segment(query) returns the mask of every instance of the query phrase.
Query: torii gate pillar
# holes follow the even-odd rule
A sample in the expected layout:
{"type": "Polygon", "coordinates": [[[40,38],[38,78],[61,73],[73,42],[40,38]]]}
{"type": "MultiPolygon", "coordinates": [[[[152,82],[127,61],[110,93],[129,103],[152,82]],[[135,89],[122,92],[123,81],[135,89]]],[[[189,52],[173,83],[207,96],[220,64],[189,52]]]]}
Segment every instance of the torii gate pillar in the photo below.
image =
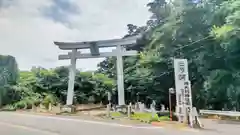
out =
{"type": "Polygon", "coordinates": [[[69,106],[71,106],[73,104],[74,90],[75,77],[76,71],[76,57],[77,49],[73,49],[72,52],[71,59],[71,63],[69,69],[69,78],[68,83],[67,98],[66,105],[69,106]]]}
{"type": "Polygon", "coordinates": [[[118,88],[118,105],[121,105],[119,106],[125,105],[125,98],[124,83],[123,68],[123,64],[122,51],[123,51],[121,46],[117,46],[117,50],[116,48],[117,54],[117,64],[116,62],[117,68],[117,82],[118,86],[117,84],[118,88]]]}

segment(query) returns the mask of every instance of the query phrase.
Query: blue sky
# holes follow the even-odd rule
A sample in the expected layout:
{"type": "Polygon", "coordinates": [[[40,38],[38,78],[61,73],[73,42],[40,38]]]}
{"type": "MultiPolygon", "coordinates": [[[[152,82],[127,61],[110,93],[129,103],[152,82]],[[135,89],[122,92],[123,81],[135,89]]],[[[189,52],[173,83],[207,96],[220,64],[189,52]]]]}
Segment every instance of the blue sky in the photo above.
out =
{"type": "MultiPolygon", "coordinates": [[[[52,68],[63,65],[68,65],[70,61],[58,61],[58,54],[68,53],[58,49],[53,43],[53,41],[79,41],[94,40],[120,38],[127,33],[127,29],[126,25],[130,23],[138,25],[144,25],[151,14],[148,12],[148,8],[146,6],[149,0],[0,0],[0,47],[1,45],[0,54],[11,55],[15,56],[18,62],[20,69],[25,70],[31,69],[32,66],[41,66],[47,68],[52,68]]],[[[77,67],[84,70],[92,70],[96,69],[96,64],[104,59],[88,59],[84,60],[78,60],[77,67]]],[[[106,49],[105,51],[110,51],[110,49],[106,49]]]]}

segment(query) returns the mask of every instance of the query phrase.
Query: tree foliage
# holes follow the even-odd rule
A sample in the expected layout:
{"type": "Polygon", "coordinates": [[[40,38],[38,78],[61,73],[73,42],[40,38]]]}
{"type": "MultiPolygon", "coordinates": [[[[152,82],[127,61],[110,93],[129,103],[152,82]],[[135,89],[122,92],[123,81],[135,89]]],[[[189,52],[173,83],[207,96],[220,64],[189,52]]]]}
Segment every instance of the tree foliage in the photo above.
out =
{"type": "MultiPolygon", "coordinates": [[[[20,76],[16,84],[12,85],[6,85],[4,88],[6,92],[5,95],[6,97],[2,105],[7,105],[11,104],[15,108],[30,108],[33,104],[37,105],[41,103],[47,107],[49,103],[55,104],[60,103],[65,104],[68,84],[68,67],[58,67],[54,69],[49,69],[49,70],[39,67],[38,68],[34,68],[30,71],[20,71],[20,76]]],[[[89,103],[87,102],[97,103],[107,101],[107,92],[112,90],[114,85],[114,81],[103,74],[98,73],[94,74],[91,72],[81,72],[77,71],[75,82],[75,91],[74,101],[76,104],[83,103],[89,103]]]]}
{"type": "Polygon", "coordinates": [[[6,100],[7,92],[5,88],[10,84],[10,85],[15,84],[18,78],[18,70],[17,63],[14,57],[10,56],[6,56],[0,55],[0,107],[3,103],[1,102],[4,102],[6,100]]]}
{"type": "MultiPolygon", "coordinates": [[[[189,62],[189,71],[192,84],[193,97],[194,105],[200,108],[204,108],[221,109],[225,107],[229,109],[239,108],[240,99],[239,78],[239,47],[240,11],[239,0],[200,0],[196,1],[190,0],[164,1],[166,0],[154,0],[148,4],[149,10],[152,14],[151,18],[147,21],[146,26],[139,27],[132,24],[127,26],[129,30],[127,36],[129,36],[140,33],[137,29],[144,28],[143,38],[139,39],[136,46],[129,48],[138,50],[140,55],[136,57],[129,57],[125,58],[124,63],[125,83],[126,95],[133,95],[127,98],[133,100],[137,97],[146,102],[150,99],[154,99],[163,104],[168,104],[168,89],[174,85],[173,58],[187,58],[189,62]]],[[[106,60],[99,64],[99,71],[103,71],[111,77],[115,73],[115,60],[112,58],[106,60]],[[108,69],[114,69],[114,70],[106,70],[108,69]]]]}

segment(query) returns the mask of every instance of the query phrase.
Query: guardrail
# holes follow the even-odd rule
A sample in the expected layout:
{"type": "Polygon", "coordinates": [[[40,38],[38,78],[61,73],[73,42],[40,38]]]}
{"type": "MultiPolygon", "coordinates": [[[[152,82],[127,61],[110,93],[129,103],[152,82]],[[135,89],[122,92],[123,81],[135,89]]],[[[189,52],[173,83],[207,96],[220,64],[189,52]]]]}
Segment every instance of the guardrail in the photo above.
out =
{"type": "Polygon", "coordinates": [[[214,115],[229,116],[236,117],[240,117],[240,112],[234,111],[225,111],[211,110],[200,110],[200,114],[210,114],[214,115]]]}

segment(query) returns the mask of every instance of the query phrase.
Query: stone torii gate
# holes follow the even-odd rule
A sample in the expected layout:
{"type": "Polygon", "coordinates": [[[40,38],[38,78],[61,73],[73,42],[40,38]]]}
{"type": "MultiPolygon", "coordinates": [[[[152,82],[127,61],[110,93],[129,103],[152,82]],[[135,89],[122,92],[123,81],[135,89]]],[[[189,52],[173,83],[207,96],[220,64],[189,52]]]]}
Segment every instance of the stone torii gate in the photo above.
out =
{"type": "Polygon", "coordinates": [[[73,102],[74,91],[74,87],[76,67],[76,59],[97,58],[105,57],[109,57],[113,56],[117,57],[117,74],[118,94],[118,103],[120,106],[125,105],[124,88],[123,66],[123,61],[122,57],[125,56],[132,56],[137,55],[137,51],[126,51],[125,46],[136,44],[136,40],[141,36],[133,36],[135,37],[131,37],[122,39],[102,40],[97,41],[77,42],[54,42],[54,44],[58,46],[60,49],[65,50],[70,50],[72,51],[67,54],[61,55],[59,55],[59,60],[64,60],[69,59],[71,60],[71,64],[69,68],[69,77],[67,95],[67,99],[66,104],[68,108],[72,106],[73,102]],[[99,52],[99,48],[103,48],[106,47],[116,47],[116,49],[111,52],[99,52]],[[77,49],[90,49],[90,53],[82,53],[77,49]]]}

